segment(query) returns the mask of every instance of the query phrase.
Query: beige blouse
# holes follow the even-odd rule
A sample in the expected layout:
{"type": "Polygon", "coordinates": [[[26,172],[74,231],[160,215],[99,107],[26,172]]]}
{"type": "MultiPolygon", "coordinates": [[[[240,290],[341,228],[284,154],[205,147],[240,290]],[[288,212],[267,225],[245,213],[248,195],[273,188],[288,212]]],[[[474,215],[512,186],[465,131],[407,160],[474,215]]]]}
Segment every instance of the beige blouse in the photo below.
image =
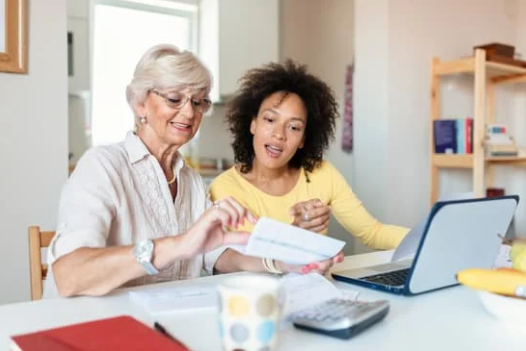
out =
{"type": "MultiPolygon", "coordinates": [[[[188,229],[210,205],[202,179],[194,170],[186,166],[180,154],[173,167],[178,179],[178,192],[173,202],[167,181],[159,163],[142,142],[133,132],[129,132],[123,142],[111,145],[94,147],[83,155],[62,191],[59,208],[57,233],[51,243],[47,254],[49,268],[56,259],[81,247],[104,247],[122,245],[130,245],[147,238],[155,239],[182,233],[188,229]]],[[[225,248],[221,248],[210,253],[198,256],[191,260],[176,261],[173,265],[162,270],[158,275],[141,277],[125,284],[131,286],[180,279],[186,279],[200,276],[203,270],[211,274],[215,262],[225,248]]],[[[51,268],[44,289],[44,297],[53,297],[58,295],[51,268]]]]}

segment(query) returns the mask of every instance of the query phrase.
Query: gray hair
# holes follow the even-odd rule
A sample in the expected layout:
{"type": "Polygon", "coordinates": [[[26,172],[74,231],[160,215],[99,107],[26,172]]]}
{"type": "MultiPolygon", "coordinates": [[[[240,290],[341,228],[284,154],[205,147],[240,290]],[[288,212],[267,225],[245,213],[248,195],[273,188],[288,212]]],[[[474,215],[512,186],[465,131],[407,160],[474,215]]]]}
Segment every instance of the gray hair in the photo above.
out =
{"type": "Polygon", "coordinates": [[[159,44],[148,49],[138,63],[134,72],[133,79],[126,89],[126,97],[135,117],[135,125],[139,126],[139,117],[135,110],[135,106],[144,102],[150,89],[173,89],[182,90],[189,89],[193,92],[205,90],[205,94],[209,95],[212,85],[212,76],[209,70],[205,66],[192,52],[179,50],[176,46],[169,44],[159,44]]]}

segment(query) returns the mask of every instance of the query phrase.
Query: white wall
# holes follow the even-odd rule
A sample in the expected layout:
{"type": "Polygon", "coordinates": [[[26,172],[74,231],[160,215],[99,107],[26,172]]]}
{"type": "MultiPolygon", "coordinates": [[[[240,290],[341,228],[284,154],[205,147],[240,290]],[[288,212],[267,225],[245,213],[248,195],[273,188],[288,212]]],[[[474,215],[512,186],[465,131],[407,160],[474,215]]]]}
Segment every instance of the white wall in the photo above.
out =
{"type": "Polygon", "coordinates": [[[0,117],[2,124],[0,131],[0,158],[2,165],[2,180],[0,184],[0,242],[0,304],[29,299],[29,277],[27,227],[31,225],[39,225],[43,228],[54,230],[60,190],[67,177],[67,127],[66,12],[66,0],[48,0],[46,1],[31,1],[28,10],[28,25],[29,31],[28,52],[29,74],[23,75],[0,73],[0,117]]]}
{"type": "MultiPolygon", "coordinates": [[[[334,90],[340,106],[340,111],[343,115],[343,103],[346,71],[346,67],[353,62],[354,48],[353,21],[354,0],[281,0],[281,44],[280,55],[282,59],[291,58],[307,65],[310,72],[322,79],[334,90]]],[[[326,158],[334,164],[346,178],[349,183],[352,179],[353,155],[341,151],[342,127],[342,117],[337,124],[335,140],[327,154],[326,158]]],[[[329,231],[332,236],[348,241],[344,251],[348,254],[353,253],[353,240],[345,230],[333,219],[330,224],[329,231]]]]}
{"type": "MultiPolygon", "coordinates": [[[[386,217],[384,203],[387,193],[387,168],[388,112],[388,63],[387,58],[389,45],[388,38],[388,2],[381,0],[359,1],[355,1],[355,50],[354,111],[354,138],[355,144],[353,178],[352,183],[354,190],[370,213],[383,222],[386,217]]],[[[363,252],[368,251],[361,245],[356,247],[356,252],[363,252]]]]}
{"type": "Polygon", "coordinates": [[[203,118],[199,131],[199,148],[198,152],[201,157],[214,158],[225,158],[229,160],[233,160],[234,156],[231,144],[233,140],[224,119],[225,109],[225,105],[214,105],[213,115],[208,117],[203,118]]]}
{"type": "MultiPolygon", "coordinates": [[[[374,210],[383,221],[410,226],[414,225],[429,209],[429,107],[430,62],[434,55],[443,59],[452,59],[471,55],[473,45],[497,41],[514,44],[519,32],[517,14],[519,2],[506,0],[483,1],[475,0],[440,0],[396,0],[396,7],[390,0],[356,0],[356,49],[357,75],[355,100],[356,122],[355,188],[369,208],[374,210]],[[385,157],[383,173],[374,172],[374,168],[381,159],[381,155],[385,157]],[[370,48],[385,44],[387,49],[376,51],[370,48]],[[377,128],[361,129],[369,123],[377,123],[377,128]]],[[[471,82],[463,78],[450,78],[441,84],[442,100],[441,110],[445,116],[464,117],[473,113],[471,82]]],[[[446,171],[441,173],[441,191],[468,191],[472,185],[470,172],[458,172],[446,171]]],[[[513,98],[505,90],[498,92],[497,115],[502,117],[512,113],[513,98]]],[[[506,186],[507,192],[513,192],[514,188],[510,183],[506,186]]]]}

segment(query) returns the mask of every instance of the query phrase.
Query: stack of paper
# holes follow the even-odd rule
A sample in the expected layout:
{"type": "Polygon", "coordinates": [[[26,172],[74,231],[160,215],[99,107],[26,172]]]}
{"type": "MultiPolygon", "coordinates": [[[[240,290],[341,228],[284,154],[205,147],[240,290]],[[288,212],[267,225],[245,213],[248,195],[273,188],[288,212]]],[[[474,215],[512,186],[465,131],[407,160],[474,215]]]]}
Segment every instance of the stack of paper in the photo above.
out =
{"type": "Polygon", "coordinates": [[[151,314],[156,315],[174,312],[187,309],[206,308],[213,308],[217,305],[216,288],[216,284],[197,284],[189,286],[181,286],[159,287],[129,292],[129,296],[132,301],[144,307],[151,314]]]}

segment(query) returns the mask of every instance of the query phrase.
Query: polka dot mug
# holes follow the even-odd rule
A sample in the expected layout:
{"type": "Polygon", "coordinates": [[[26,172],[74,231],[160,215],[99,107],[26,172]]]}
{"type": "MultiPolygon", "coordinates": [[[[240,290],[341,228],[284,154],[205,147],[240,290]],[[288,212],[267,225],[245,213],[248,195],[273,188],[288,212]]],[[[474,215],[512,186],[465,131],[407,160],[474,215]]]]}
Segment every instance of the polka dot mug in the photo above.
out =
{"type": "Polygon", "coordinates": [[[219,327],[224,351],[243,350],[248,351],[271,350],[275,347],[282,307],[280,303],[282,299],[279,280],[270,276],[253,274],[227,278],[218,285],[219,304],[219,327]]]}

